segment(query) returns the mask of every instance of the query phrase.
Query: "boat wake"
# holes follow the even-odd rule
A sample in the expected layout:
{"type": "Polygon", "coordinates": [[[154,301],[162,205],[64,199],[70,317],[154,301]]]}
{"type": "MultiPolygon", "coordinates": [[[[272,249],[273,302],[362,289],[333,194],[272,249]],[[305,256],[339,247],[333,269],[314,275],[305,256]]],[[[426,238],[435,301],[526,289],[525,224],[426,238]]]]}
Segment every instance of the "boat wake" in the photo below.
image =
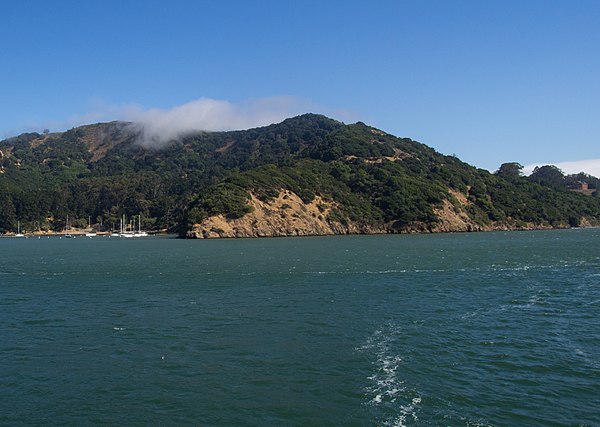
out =
{"type": "Polygon", "coordinates": [[[372,359],[371,363],[373,367],[372,374],[367,377],[369,383],[365,388],[366,400],[365,404],[375,409],[377,413],[378,425],[387,426],[401,427],[417,423],[418,419],[418,414],[422,400],[420,395],[405,384],[402,374],[402,368],[405,362],[397,352],[398,344],[402,331],[400,326],[389,324],[375,331],[357,351],[367,354],[372,359]]]}

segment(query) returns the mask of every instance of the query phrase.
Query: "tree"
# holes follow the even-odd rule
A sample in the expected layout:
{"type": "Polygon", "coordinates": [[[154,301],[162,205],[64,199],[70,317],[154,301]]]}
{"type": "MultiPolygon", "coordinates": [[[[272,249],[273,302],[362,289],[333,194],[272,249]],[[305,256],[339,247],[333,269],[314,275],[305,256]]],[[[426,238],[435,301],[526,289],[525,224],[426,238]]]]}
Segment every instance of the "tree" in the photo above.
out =
{"type": "Polygon", "coordinates": [[[550,186],[559,189],[564,188],[565,181],[565,177],[562,171],[557,167],[553,165],[547,165],[539,167],[535,167],[532,173],[529,177],[529,181],[533,182],[537,182],[543,185],[550,186]]]}
{"type": "Polygon", "coordinates": [[[15,209],[13,202],[9,195],[2,191],[0,194],[0,233],[4,233],[8,231],[12,231],[15,229],[15,225],[17,221],[15,209]]]}
{"type": "Polygon", "coordinates": [[[496,175],[505,179],[512,180],[516,179],[522,176],[522,171],[523,167],[520,163],[516,162],[510,162],[508,163],[503,163],[500,167],[495,173],[496,175]]]}

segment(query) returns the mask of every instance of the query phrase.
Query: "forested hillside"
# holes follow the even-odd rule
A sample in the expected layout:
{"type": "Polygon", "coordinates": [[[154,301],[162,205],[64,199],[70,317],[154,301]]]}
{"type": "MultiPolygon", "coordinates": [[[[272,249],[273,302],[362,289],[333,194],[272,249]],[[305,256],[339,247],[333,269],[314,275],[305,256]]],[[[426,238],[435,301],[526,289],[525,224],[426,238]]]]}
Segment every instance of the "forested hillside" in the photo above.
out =
{"type": "MultiPolygon", "coordinates": [[[[285,194],[297,195],[305,204],[315,203],[320,212],[311,215],[336,232],[371,232],[450,231],[453,227],[447,216],[460,217],[463,225],[456,230],[472,230],[578,226],[598,223],[600,219],[600,199],[568,191],[569,183],[586,179],[593,191],[598,182],[592,177],[564,178],[559,185],[539,171],[528,178],[520,175],[518,164],[506,164],[495,174],[471,166],[452,156],[442,155],[431,148],[407,138],[398,138],[361,123],[347,125],[320,115],[306,114],[266,127],[234,132],[206,132],[183,136],[160,147],[149,148],[140,143],[140,128],[131,124],[116,122],[84,126],[61,133],[27,133],[0,142],[0,233],[16,231],[18,221],[25,231],[62,230],[68,214],[72,225],[85,227],[90,217],[96,229],[114,227],[122,216],[140,215],[145,229],[176,231],[183,236],[206,219],[220,215],[225,221],[239,219],[255,210],[258,203],[268,204],[285,194]]],[[[296,214],[285,202],[279,208],[283,217],[287,208],[291,218],[296,214]]]]}

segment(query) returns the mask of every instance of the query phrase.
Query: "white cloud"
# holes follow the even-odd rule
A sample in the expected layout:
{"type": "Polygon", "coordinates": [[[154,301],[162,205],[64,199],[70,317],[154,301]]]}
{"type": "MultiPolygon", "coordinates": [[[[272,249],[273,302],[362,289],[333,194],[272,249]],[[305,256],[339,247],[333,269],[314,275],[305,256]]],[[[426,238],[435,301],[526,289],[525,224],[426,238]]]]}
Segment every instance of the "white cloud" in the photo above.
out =
{"type": "MultiPolygon", "coordinates": [[[[205,98],[197,99],[184,104],[167,109],[146,109],[137,105],[112,106],[108,105],[97,105],[92,111],[82,115],[73,116],[62,122],[47,122],[42,127],[47,127],[51,129],[63,129],[103,121],[121,120],[133,122],[142,128],[142,144],[156,147],[187,133],[201,131],[217,131],[240,130],[263,126],[280,122],[289,117],[308,112],[315,112],[316,106],[308,101],[292,96],[265,97],[236,103],[224,100],[205,98]]],[[[33,129],[41,128],[37,126],[33,129]]]]}
{"type": "Polygon", "coordinates": [[[524,166],[523,172],[527,175],[531,174],[531,173],[536,166],[553,165],[559,168],[566,174],[575,174],[583,172],[596,177],[600,177],[600,159],[589,159],[587,160],[573,161],[554,163],[537,163],[524,166]]]}
{"type": "Polygon", "coordinates": [[[198,99],[170,109],[154,109],[144,110],[138,107],[130,107],[122,111],[122,119],[143,125],[143,144],[151,146],[159,145],[187,133],[199,131],[223,131],[247,129],[277,123],[291,116],[307,112],[308,103],[293,97],[272,97],[246,101],[236,104],[228,101],[205,98],[198,99]]]}

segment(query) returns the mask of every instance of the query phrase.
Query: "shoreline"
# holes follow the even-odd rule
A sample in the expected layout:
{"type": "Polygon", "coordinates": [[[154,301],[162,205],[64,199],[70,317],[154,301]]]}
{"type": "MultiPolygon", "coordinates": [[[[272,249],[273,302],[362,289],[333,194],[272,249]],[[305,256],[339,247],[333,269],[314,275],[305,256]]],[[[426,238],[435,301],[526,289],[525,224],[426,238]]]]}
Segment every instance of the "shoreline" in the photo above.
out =
{"type": "MultiPolygon", "coordinates": [[[[64,237],[68,236],[75,237],[105,237],[107,236],[112,237],[114,232],[99,232],[89,231],[75,230],[73,231],[65,232],[41,231],[22,233],[22,236],[17,236],[17,233],[10,233],[0,234],[0,238],[9,237],[64,237]],[[93,232],[93,235],[89,236],[87,235],[93,232]]],[[[164,235],[170,234],[165,231],[161,230],[159,231],[145,231],[149,234],[147,236],[164,235]]]]}
{"type": "MultiPolygon", "coordinates": [[[[288,234],[283,232],[274,234],[255,234],[233,235],[235,236],[213,234],[209,237],[196,237],[195,233],[188,233],[185,237],[177,236],[177,234],[169,233],[165,230],[155,231],[147,231],[147,237],[163,235],[173,235],[182,240],[218,240],[225,239],[230,240],[243,239],[283,238],[306,237],[351,236],[371,236],[394,235],[427,235],[436,234],[469,233],[512,232],[537,231],[562,230],[591,229],[600,228],[600,225],[588,225],[576,227],[562,226],[552,227],[540,225],[541,226],[513,227],[496,227],[468,230],[462,229],[448,230],[450,229],[438,230],[419,230],[413,229],[397,231],[381,230],[366,232],[310,233],[300,234],[288,234]]],[[[17,233],[10,233],[0,234],[0,238],[19,238],[64,237],[68,236],[75,237],[123,237],[113,235],[113,232],[94,232],[77,230],[69,232],[51,232],[45,231],[41,232],[25,233],[21,236],[17,236],[17,233]],[[87,233],[94,233],[94,236],[88,236],[87,233]]]]}

